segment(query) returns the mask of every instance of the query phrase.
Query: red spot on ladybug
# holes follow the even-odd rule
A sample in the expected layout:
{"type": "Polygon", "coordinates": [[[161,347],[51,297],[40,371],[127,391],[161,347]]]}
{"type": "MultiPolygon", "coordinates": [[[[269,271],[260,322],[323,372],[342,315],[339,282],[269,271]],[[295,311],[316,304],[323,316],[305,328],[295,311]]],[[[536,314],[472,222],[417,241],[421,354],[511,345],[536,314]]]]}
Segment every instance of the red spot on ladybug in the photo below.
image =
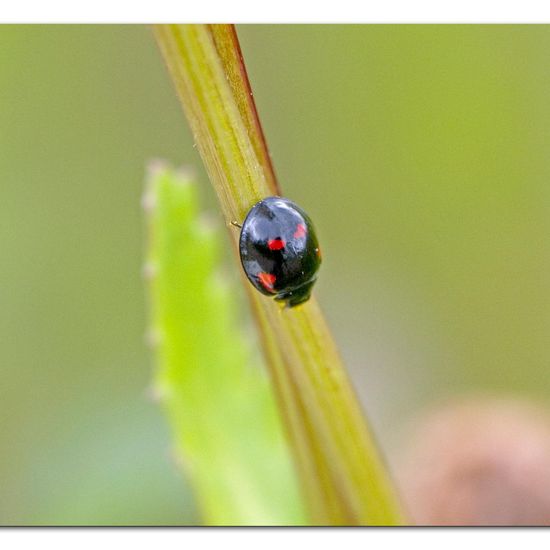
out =
{"type": "Polygon", "coordinates": [[[276,280],[276,276],[272,274],[264,272],[260,272],[259,274],[258,272],[258,278],[261,285],[267,290],[271,292],[273,291],[273,286],[276,280]]]}
{"type": "Polygon", "coordinates": [[[293,235],[294,238],[299,239],[303,238],[306,236],[307,230],[304,224],[299,223],[296,228],[295,232],[293,235]]]}
{"type": "Polygon", "coordinates": [[[268,248],[271,250],[276,251],[280,250],[284,248],[286,244],[282,239],[278,238],[277,239],[273,239],[268,241],[268,248]]]}

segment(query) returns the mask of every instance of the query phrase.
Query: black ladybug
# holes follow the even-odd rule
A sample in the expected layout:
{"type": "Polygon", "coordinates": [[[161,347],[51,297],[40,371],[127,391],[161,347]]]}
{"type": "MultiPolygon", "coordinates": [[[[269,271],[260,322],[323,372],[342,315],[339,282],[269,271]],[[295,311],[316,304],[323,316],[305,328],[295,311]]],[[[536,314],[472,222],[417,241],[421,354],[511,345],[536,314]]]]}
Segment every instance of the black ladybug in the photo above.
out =
{"type": "Polygon", "coordinates": [[[310,218],[303,210],[290,200],[278,197],[270,197],[260,201],[251,208],[242,225],[239,244],[241,261],[245,272],[251,283],[263,294],[274,296],[275,300],[284,301],[288,307],[294,307],[308,300],[321,263],[321,255],[316,235],[310,218]]]}

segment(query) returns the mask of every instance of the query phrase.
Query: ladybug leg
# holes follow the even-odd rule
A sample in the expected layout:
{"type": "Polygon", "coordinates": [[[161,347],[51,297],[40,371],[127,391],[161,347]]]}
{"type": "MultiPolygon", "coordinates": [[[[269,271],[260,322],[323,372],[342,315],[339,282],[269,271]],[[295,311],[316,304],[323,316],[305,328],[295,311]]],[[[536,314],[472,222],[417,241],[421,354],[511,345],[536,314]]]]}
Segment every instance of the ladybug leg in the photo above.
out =
{"type": "Polygon", "coordinates": [[[298,306],[303,303],[309,300],[311,293],[312,288],[315,282],[316,278],[315,278],[310,281],[299,287],[286,292],[279,293],[275,298],[276,301],[285,301],[285,309],[292,308],[298,306]]]}
{"type": "Polygon", "coordinates": [[[230,224],[240,229],[242,229],[242,225],[235,221],[231,221],[230,224]]]}

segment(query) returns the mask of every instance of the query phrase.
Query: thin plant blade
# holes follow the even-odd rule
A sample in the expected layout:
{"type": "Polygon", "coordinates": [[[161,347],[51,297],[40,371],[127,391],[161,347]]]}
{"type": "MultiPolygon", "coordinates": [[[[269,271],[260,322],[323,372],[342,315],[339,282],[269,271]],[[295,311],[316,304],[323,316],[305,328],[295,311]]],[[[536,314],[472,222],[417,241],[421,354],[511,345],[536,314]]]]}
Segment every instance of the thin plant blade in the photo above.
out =
{"type": "MultiPolygon", "coordinates": [[[[323,316],[314,298],[301,307],[283,310],[279,304],[261,295],[244,281],[256,320],[277,398],[295,459],[312,524],[329,525],[395,525],[403,520],[392,483],[348,379],[323,316]]],[[[234,28],[229,25],[160,25],[155,27],[156,36],[211,181],[218,195],[236,253],[238,234],[229,224],[234,220],[242,220],[253,205],[263,197],[280,194],[256,111],[234,28]]]]}

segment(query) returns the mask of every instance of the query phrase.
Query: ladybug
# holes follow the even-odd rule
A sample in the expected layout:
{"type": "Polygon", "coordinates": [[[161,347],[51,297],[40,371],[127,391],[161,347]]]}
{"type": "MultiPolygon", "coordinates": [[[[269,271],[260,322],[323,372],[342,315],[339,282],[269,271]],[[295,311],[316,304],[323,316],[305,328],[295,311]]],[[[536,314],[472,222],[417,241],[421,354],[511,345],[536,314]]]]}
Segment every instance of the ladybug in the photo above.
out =
{"type": "Polygon", "coordinates": [[[286,302],[286,307],[294,307],[308,300],[317,277],[317,272],[321,263],[321,254],[316,235],[310,218],[300,207],[288,199],[275,196],[263,199],[252,207],[241,226],[234,224],[241,228],[239,247],[241,261],[245,274],[254,287],[262,293],[273,297],[278,301],[286,302]]]}

